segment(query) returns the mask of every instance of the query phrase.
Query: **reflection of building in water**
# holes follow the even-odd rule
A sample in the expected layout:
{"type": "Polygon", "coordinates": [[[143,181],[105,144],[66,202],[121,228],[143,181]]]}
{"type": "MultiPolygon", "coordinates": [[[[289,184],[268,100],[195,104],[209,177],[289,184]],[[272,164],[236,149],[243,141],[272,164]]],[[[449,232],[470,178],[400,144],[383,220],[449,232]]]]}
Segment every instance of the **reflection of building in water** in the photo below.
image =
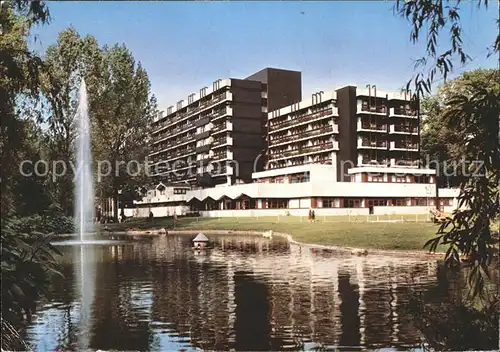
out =
{"type": "MultiPolygon", "coordinates": [[[[384,257],[371,257],[361,258],[331,253],[329,258],[314,255],[309,249],[296,246],[290,246],[290,254],[277,258],[275,253],[269,254],[272,250],[262,250],[263,239],[254,239],[254,249],[256,253],[250,257],[246,257],[237,252],[226,251],[228,247],[235,248],[228,240],[224,240],[225,251],[214,250],[210,257],[211,261],[223,264],[230,263],[233,267],[246,272],[248,276],[254,276],[267,284],[269,293],[270,311],[271,340],[280,340],[283,348],[297,349],[297,341],[312,341],[332,346],[369,346],[374,348],[391,344],[397,345],[399,341],[418,341],[418,333],[410,329],[401,329],[402,303],[408,300],[408,291],[413,282],[429,283],[435,280],[432,274],[436,269],[436,264],[414,260],[384,257]]],[[[240,251],[247,251],[250,244],[240,241],[240,251]]]]}

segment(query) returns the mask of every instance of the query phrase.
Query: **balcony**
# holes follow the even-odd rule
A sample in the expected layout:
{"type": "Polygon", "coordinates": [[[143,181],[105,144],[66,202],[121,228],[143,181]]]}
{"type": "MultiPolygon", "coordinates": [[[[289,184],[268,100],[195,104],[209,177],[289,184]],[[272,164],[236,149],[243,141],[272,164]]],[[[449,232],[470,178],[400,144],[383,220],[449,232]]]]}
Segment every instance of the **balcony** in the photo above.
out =
{"type": "Polygon", "coordinates": [[[388,143],[384,140],[370,140],[363,138],[364,139],[359,138],[358,140],[358,144],[357,145],[358,149],[372,149],[387,150],[388,143]]]}
{"type": "Polygon", "coordinates": [[[385,158],[371,158],[364,156],[359,155],[358,160],[358,166],[374,166],[387,167],[389,164],[389,159],[385,158]]]}
{"type": "Polygon", "coordinates": [[[216,168],[214,167],[211,172],[214,175],[233,175],[234,171],[233,167],[231,166],[226,165],[222,165],[218,168],[216,168]]]}
{"type": "Polygon", "coordinates": [[[212,134],[216,134],[221,132],[224,131],[232,131],[233,129],[233,127],[232,122],[225,122],[225,123],[214,125],[212,129],[212,134]]]}
{"type": "Polygon", "coordinates": [[[200,102],[198,107],[192,108],[187,112],[177,113],[170,118],[168,118],[164,121],[160,122],[155,125],[155,130],[152,134],[156,134],[168,126],[174,125],[176,123],[182,120],[194,115],[207,108],[224,100],[232,100],[232,92],[226,92],[214,96],[210,101],[200,102]]]}
{"type": "Polygon", "coordinates": [[[418,153],[419,148],[418,143],[404,142],[399,142],[391,141],[390,146],[390,150],[409,151],[417,151],[418,153]]]}
{"type": "Polygon", "coordinates": [[[204,131],[199,133],[194,136],[195,140],[199,140],[208,138],[210,135],[210,131],[206,130],[208,131],[204,131]]]}
{"type": "Polygon", "coordinates": [[[215,121],[225,116],[232,116],[233,112],[232,108],[228,106],[223,109],[220,109],[210,115],[212,119],[212,121],[215,121]]]}
{"type": "Polygon", "coordinates": [[[175,140],[170,140],[166,143],[162,143],[153,147],[152,150],[152,154],[154,154],[169,150],[170,149],[180,146],[183,144],[193,141],[193,135],[189,134],[181,138],[179,138],[175,140]]]}
{"type": "Polygon", "coordinates": [[[391,167],[397,167],[418,168],[420,163],[420,161],[419,160],[411,159],[407,159],[403,158],[397,159],[393,158],[395,159],[391,159],[390,164],[391,167]]]}
{"type": "Polygon", "coordinates": [[[210,144],[205,144],[207,145],[198,146],[195,150],[197,154],[199,154],[209,151],[211,147],[210,144]]]}
{"type": "Polygon", "coordinates": [[[360,114],[370,114],[375,115],[386,116],[387,114],[387,108],[384,106],[370,106],[369,108],[367,104],[358,104],[357,107],[357,113],[360,114]]]}
{"type": "Polygon", "coordinates": [[[223,151],[225,152],[214,153],[213,158],[214,161],[227,159],[228,158],[228,154],[227,151],[223,151]]]}
{"type": "Polygon", "coordinates": [[[231,137],[224,137],[216,139],[212,142],[212,148],[222,147],[223,146],[232,145],[233,141],[233,138],[231,137]]]}
{"type": "Polygon", "coordinates": [[[271,123],[269,129],[270,132],[275,132],[278,130],[294,125],[298,126],[310,121],[328,116],[338,116],[338,109],[335,107],[330,107],[330,108],[315,112],[298,116],[289,116],[290,119],[285,120],[278,123],[271,123]]]}
{"type": "Polygon", "coordinates": [[[406,126],[400,125],[396,125],[392,124],[394,125],[390,125],[390,132],[388,133],[395,134],[403,134],[418,135],[418,127],[406,126]]]}
{"type": "Polygon", "coordinates": [[[364,132],[387,133],[387,124],[367,123],[369,122],[361,121],[361,119],[358,119],[357,127],[357,131],[360,132],[364,132]]]}
{"type": "Polygon", "coordinates": [[[306,155],[321,152],[326,152],[332,150],[338,150],[338,141],[332,141],[334,142],[329,142],[316,145],[301,147],[295,149],[285,150],[277,152],[272,153],[268,156],[271,160],[291,158],[292,157],[302,155],[306,155]]]}
{"type": "Polygon", "coordinates": [[[210,121],[210,117],[208,116],[200,116],[199,118],[194,121],[193,121],[195,126],[198,127],[208,124],[210,121]]]}
{"type": "Polygon", "coordinates": [[[327,124],[321,127],[313,129],[305,129],[298,131],[290,131],[295,133],[287,135],[282,136],[278,138],[274,138],[270,141],[272,145],[277,145],[286,143],[292,141],[296,141],[318,136],[329,133],[338,133],[338,124],[327,124]]]}
{"type": "Polygon", "coordinates": [[[394,108],[390,108],[389,115],[391,117],[397,117],[414,118],[418,118],[417,111],[415,110],[405,108],[405,109],[400,108],[396,108],[392,107],[394,108]]]}

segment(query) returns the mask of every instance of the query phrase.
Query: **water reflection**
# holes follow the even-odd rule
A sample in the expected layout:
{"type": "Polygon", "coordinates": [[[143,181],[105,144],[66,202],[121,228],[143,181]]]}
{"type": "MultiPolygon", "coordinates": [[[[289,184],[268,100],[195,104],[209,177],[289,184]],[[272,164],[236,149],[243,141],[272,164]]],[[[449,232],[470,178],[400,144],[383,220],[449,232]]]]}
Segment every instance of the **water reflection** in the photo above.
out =
{"type": "Polygon", "coordinates": [[[413,259],[401,259],[372,256],[355,257],[334,253],[316,253],[300,247],[253,237],[243,238],[223,237],[215,238],[217,248],[197,255],[190,247],[190,237],[167,236],[148,241],[106,246],[86,247],[89,251],[79,252],[74,248],[65,248],[64,280],[55,277],[51,289],[50,302],[40,308],[37,321],[30,325],[26,333],[27,338],[37,351],[64,349],[167,350],[191,349],[198,348],[214,350],[288,350],[343,347],[347,349],[364,347],[370,349],[389,347],[404,349],[419,345],[421,338],[404,309],[412,289],[428,293],[437,301],[446,300],[450,291],[448,278],[436,279],[437,264],[413,259]],[[84,276],[75,269],[80,267],[79,255],[84,257],[84,276]]]}

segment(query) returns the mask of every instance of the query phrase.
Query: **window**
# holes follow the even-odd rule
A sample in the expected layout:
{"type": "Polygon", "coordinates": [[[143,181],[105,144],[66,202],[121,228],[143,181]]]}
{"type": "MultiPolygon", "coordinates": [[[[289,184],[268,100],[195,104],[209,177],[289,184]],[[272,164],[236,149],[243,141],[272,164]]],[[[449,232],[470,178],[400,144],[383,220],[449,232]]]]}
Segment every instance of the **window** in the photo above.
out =
{"type": "Polygon", "coordinates": [[[300,183],[309,182],[309,172],[304,173],[291,175],[290,176],[290,183],[300,183]]]}
{"type": "Polygon", "coordinates": [[[186,191],[186,189],[174,188],[174,194],[186,194],[187,189],[186,191]]]}
{"type": "Polygon", "coordinates": [[[325,208],[334,208],[335,206],[335,202],[333,198],[323,198],[322,201],[322,207],[325,208]]]}
{"type": "Polygon", "coordinates": [[[395,176],[395,182],[398,183],[405,183],[407,182],[406,177],[407,176],[395,176]]]}
{"type": "Polygon", "coordinates": [[[452,206],[453,202],[453,199],[451,198],[444,198],[440,199],[440,205],[443,206],[452,206]]]}
{"type": "Polygon", "coordinates": [[[406,198],[396,198],[398,199],[393,199],[392,202],[393,206],[407,206],[408,204],[408,202],[406,198]]]}
{"type": "Polygon", "coordinates": [[[430,200],[427,198],[415,198],[414,205],[417,206],[425,206],[430,205],[430,200]]]}
{"type": "Polygon", "coordinates": [[[382,175],[377,175],[379,176],[371,176],[371,182],[384,182],[384,179],[382,175]]]}
{"type": "Polygon", "coordinates": [[[344,199],[344,208],[360,208],[361,206],[361,199],[344,199]]]}
{"type": "Polygon", "coordinates": [[[369,207],[380,206],[387,206],[387,199],[370,199],[372,200],[368,200],[368,205],[369,207]]]}
{"type": "Polygon", "coordinates": [[[415,176],[414,181],[415,179],[415,183],[423,183],[428,184],[426,183],[431,183],[430,181],[430,177],[427,175],[417,175],[419,176],[415,176]]]}
{"type": "Polygon", "coordinates": [[[267,202],[267,208],[270,209],[277,209],[288,208],[288,199],[268,199],[267,202]]]}

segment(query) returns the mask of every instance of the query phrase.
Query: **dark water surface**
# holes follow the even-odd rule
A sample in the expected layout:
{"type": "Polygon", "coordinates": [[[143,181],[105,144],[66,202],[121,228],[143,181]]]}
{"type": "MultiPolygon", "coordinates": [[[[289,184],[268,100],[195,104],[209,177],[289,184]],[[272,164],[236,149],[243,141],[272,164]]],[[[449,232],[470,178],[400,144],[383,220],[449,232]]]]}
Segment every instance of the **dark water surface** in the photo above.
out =
{"type": "Polygon", "coordinates": [[[439,275],[438,264],[417,259],[401,259],[377,256],[358,257],[332,253],[315,253],[308,249],[282,242],[253,237],[212,237],[216,248],[199,254],[193,252],[189,236],[167,236],[145,241],[112,244],[108,243],[82,246],[59,246],[64,254],[62,270],[66,278],[54,278],[49,302],[42,303],[36,317],[25,333],[27,341],[38,351],[98,349],[105,350],[143,350],[166,351],[184,349],[235,350],[289,350],[322,348],[371,349],[389,348],[404,350],[421,346],[422,339],[405,307],[413,291],[422,292],[436,303],[450,298],[454,282],[439,275]]]}

